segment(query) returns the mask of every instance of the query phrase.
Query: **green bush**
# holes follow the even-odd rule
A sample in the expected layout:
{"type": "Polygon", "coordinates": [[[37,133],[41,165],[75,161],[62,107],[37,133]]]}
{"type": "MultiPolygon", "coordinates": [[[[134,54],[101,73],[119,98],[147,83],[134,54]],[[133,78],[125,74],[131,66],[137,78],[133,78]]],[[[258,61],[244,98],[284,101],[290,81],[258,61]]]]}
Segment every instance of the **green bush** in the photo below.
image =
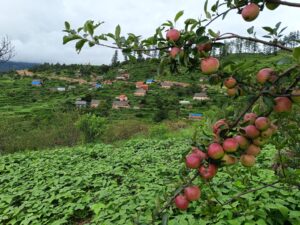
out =
{"type": "Polygon", "coordinates": [[[92,114],[86,114],[82,116],[81,117],[76,123],[76,125],[81,132],[83,133],[84,141],[86,143],[92,142],[101,137],[101,136],[104,132],[106,124],[106,119],[101,117],[97,117],[96,115],[92,114]]]}

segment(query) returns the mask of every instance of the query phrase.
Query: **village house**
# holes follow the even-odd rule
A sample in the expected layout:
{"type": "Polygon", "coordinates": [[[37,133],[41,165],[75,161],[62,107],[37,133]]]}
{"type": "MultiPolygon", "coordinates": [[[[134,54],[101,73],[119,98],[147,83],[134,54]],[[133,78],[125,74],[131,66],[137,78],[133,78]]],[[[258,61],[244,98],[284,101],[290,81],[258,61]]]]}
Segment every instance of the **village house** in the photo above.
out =
{"type": "Polygon", "coordinates": [[[99,83],[94,83],[93,82],[92,87],[96,89],[101,88],[102,88],[102,85],[99,83]]]}
{"type": "Polygon", "coordinates": [[[129,101],[114,101],[112,107],[114,109],[126,108],[130,108],[130,106],[128,102],[129,101]]]}
{"type": "Polygon", "coordinates": [[[173,86],[173,83],[171,82],[161,82],[160,84],[162,88],[169,89],[173,86]]]}
{"type": "Polygon", "coordinates": [[[117,96],[116,99],[118,99],[120,101],[128,101],[128,97],[125,95],[119,95],[121,96],[117,96]]]}
{"type": "Polygon", "coordinates": [[[82,100],[76,100],[75,104],[77,108],[85,108],[87,106],[87,102],[82,100]]]}
{"type": "Polygon", "coordinates": [[[138,96],[142,97],[146,95],[146,90],[142,88],[140,88],[136,90],[134,94],[134,96],[138,96]]]}
{"type": "Polygon", "coordinates": [[[99,106],[100,102],[100,100],[91,100],[91,102],[90,107],[93,108],[97,108],[99,106]]]}
{"type": "Polygon", "coordinates": [[[71,90],[76,88],[77,87],[73,85],[69,85],[68,88],[68,90],[71,90]]]}
{"type": "Polygon", "coordinates": [[[191,103],[191,102],[186,100],[183,100],[179,101],[179,104],[184,105],[190,105],[191,103]]]}
{"type": "Polygon", "coordinates": [[[66,91],[66,88],[64,87],[57,87],[56,90],[60,92],[62,92],[66,91]]]}
{"type": "Polygon", "coordinates": [[[202,93],[195,93],[193,99],[194,100],[202,101],[207,100],[209,100],[209,98],[205,92],[200,92],[202,93]]]}
{"type": "Polygon", "coordinates": [[[42,86],[43,82],[41,80],[37,79],[33,80],[32,80],[31,84],[33,85],[31,86],[42,86]]]}
{"type": "Polygon", "coordinates": [[[146,82],[146,84],[149,84],[147,85],[155,83],[154,79],[147,79],[146,82]]]}
{"type": "Polygon", "coordinates": [[[106,80],[102,82],[104,85],[112,85],[113,83],[114,82],[110,80],[106,80]]]}
{"type": "Polygon", "coordinates": [[[139,81],[135,83],[137,89],[138,88],[139,89],[140,88],[142,87],[140,86],[144,85],[144,82],[143,81],[139,81]]]}
{"type": "Polygon", "coordinates": [[[130,75],[127,73],[122,73],[124,74],[120,74],[120,75],[116,77],[116,80],[121,80],[125,81],[129,79],[130,75]]]}
{"type": "Polygon", "coordinates": [[[203,114],[199,113],[190,113],[189,116],[189,120],[201,120],[203,116],[203,114]]]}

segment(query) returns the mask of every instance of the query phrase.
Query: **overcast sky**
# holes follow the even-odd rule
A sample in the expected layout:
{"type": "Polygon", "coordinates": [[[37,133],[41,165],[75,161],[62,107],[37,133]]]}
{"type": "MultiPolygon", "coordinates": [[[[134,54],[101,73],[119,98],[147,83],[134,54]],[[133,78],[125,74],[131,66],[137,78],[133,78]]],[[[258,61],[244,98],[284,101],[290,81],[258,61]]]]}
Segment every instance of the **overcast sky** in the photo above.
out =
{"type": "MultiPolygon", "coordinates": [[[[105,23],[100,30],[103,32],[113,32],[116,25],[121,24],[123,34],[131,32],[146,37],[154,33],[155,29],[161,24],[168,19],[173,19],[176,13],[180,10],[184,10],[185,14],[181,21],[185,18],[200,18],[203,13],[203,4],[204,0],[190,0],[188,1],[182,0],[74,0],[0,0],[1,11],[0,16],[0,25],[1,35],[6,35],[11,39],[16,51],[16,55],[13,59],[14,61],[35,62],[41,63],[46,62],[54,63],[58,62],[63,63],[78,63],[105,64],[110,63],[113,54],[113,50],[107,49],[102,47],[84,48],[80,54],[75,53],[74,44],[62,45],[62,41],[64,25],[64,21],[69,21],[73,27],[81,26],[86,20],[105,21],[105,23]]],[[[300,13],[300,9],[283,6],[281,6],[274,11],[264,10],[261,14],[254,22],[250,23],[243,21],[240,16],[233,12],[223,21],[218,21],[213,24],[212,28],[224,32],[232,32],[245,34],[245,30],[254,25],[260,34],[261,30],[259,27],[267,25],[273,26],[281,20],[284,25],[289,27],[288,31],[299,30],[300,13]]],[[[216,0],[211,0],[212,4],[216,0]]],[[[289,0],[296,2],[298,0],[289,0]]],[[[180,30],[180,23],[178,27],[180,30]]]]}

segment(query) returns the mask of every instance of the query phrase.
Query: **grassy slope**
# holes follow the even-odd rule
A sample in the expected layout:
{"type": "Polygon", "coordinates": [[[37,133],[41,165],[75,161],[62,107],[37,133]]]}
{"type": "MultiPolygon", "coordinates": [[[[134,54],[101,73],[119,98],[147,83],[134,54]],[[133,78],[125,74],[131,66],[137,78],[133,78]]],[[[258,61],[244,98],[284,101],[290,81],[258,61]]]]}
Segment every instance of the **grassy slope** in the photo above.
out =
{"type": "MultiPolygon", "coordinates": [[[[180,180],[178,171],[182,167],[181,158],[189,149],[188,141],[169,139],[164,141],[146,140],[135,140],[125,143],[122,147],[116,148],[106,145],[100,145],[60,149],[53,151],[19,153],[0,157],[0,224],[81,224],[85,223],[106,225],[111,224],[140,224],[151,224],[151,214],[158,200],[170,195],[179,184],[180,180]]],[[[241,224],[245,222],[259,221],[261,225],[265,221],[271,224],[281,224],[281,212],[286,219],[296,224],[299,209],[300,194],[297,190],[281,184],[276,188],[270,187],[257,192],[246,195],[230,205],[219,206],[215,199],[216,195],[220,201],[225,202],[237,193],[263,185],[259,182],[273,182],[276,178],[273,171],[265,168],[269,167],[271,162],[271,156],[274,152],[274,148],[266,147],[262,155],[258,159],[259,163],[253,170],[246,170],[239,166],[230,167],[224,174],[221,170],[213,181],[214,193],[198,180],[194,183],[202,186],[202,200],[192,204],[187,213],[181,213],[176,210],[170,210],[170,225],[178,224],[182,225],[213,224],[241,224]]]]}

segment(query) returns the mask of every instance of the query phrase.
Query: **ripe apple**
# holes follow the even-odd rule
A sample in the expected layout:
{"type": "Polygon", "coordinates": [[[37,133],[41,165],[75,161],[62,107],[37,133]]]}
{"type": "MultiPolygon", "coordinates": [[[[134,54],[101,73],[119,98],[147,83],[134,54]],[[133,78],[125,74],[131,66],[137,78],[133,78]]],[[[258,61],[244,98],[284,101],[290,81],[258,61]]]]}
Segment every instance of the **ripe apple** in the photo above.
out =
{"type": "Polygon", "coordinates": [[[243,8],[242,13],[242,17],[243,17],[245,21],[249,22],[255,20],[258,16],[260,12],[260,9],[258,5],[254,3],[252,3],[248,5],[243,8]]]}
{"type": "Polygon", "coordinates": [[[269,79],[274,72],[271,68],[263,68],[265,69],[261,69],[257,74],[256,78],[258,83],[264,84],[268,79],[269,81],[269,79]]]}
{"type": "Polygon", "coordinates": [[[300,103],[300,94],[300,89],[296,89],[294,90],[293,90],[291,94],[294,95],[299,95],[299,96],[293,96],[291,97],[292,101],[296,103],[300,103]]]}
{"type": "Polygon", "coordinates": [[[239,135],[235,136],[234,138],[238,143],[240,148],[243,149],[247,149],[250,143],[248,139],[246,137],[239,135]]]}
{"type": "Polygon", "coordinates": [[[186,166],[191,169],[194,169],[199,168],[200,165],[202,160],[201,159],[197,154],[193,153],[192,153],[186,156],[186,166]]]}
{"type": "Polygon", "coordinates": [[[213,143],[209,145],[208,150],[208,156],[213,159],[221,159],[223,157],[224,153],[224,151],[221,145],[217,143],[213,143]]]}
{"type": "Polygon", "coordinates": [[[194,148],[193,151],[192,155],[193,154],[196,154],[200,159],[201,161],[208,158],[207,154],[199,149],[198,148],[194,148]]]}
{"type": "Polygon", "coordinates": [[[210,179],[214,177],[216,175],[217,171],[217,166],[213,164],[209,164],[206,168],[205,165],[203,165],[198,169],[200,170],[198,170],[203,179],[210,179]]]}
{"type": "Polygon", "coordinates": [[[266,143],[266,139],[264,139],[264,138],[260,136],[252,140],[254,142],[252,143],[258,146],[262,146],[266,143]]]}
{"type": "Polygon", "coordinates": [[[236,79],[232,77],[228,77],[230,78],[225,79],[224,84],[225,87],[229,88],[229,89],[234,87],[237,83],[236,79]]]}
{"type": "Polygon", "coordinates": [[[183,195],[180,195],[176,196],[176,197],[174,201],[177,208],[184,211],[185,210],[188,208],[189,202],[185,196],[183,195]]]}
{"type": "Polygon", "coordinates": [[[259,154],[261,151],[260,147],[253,144],[252,144],[247,148],[246,153],[247,155],[251,155],[255,156],[259,155],[259,154]]]}
{"type": "Polygon", "coordinates": [[[240,161],[243,166],[248,167],[252,167],[255,163],[256,160],[255,157],[256,156],[245,154],[241,156],[240,161]]]}
{"type": "Polygon", "coordinates": [[[253,125],[249,125],[244,128],[245,135],[249,138],[253,139],[259,136],[260,135],[260,131],[253,125]]]}
{"type": "Polygon", "coordinates": [[[186,187],[184,190],[184,195],[188,201],[194,201],[199,199],[201,195],[201,191],[198,186],[188,186],[190,187],[186,187]]]}
{"type": "Polygon", "coordinates": [[[166,38],[167,40],[174,41],[174,42],[178,40],[179,40],[180,36],[180,32],[176,29],[171,29],[167,31],[166,38]]]}
{"type": "Polygon", "coordinates": [[[270,126],[269,128],[261,132],[261,137],[266,139],[272,136],[274,131],[273,130],[270,126]]]}
{"type": "Polygon", "coordinates": [[[180,53],[181,49],[177,47],[173,47],[170,52],[170,56],[173,58],[175,58],[177,55],[178,54],[180,53]]]}
{"type": "Polygon", "coordinates": [[[227,95],[233,97],[231,96],[236,96],[238,93],[238,89],[234,87],[234,88],[227,89],[227,95]]]}
{"type": "Polygon", "coordinates": [[[275,101],[274,111],[277,112],[281,113],[282,112],[287,112],[291,111],[292,107],[292,103],[290,99],[286,97],[278,97],[274,99],[275,101]]]}
{"type": "Polygon", "coordinates": [[[256,128],[262,131],[263,131],[269,128],[270,126],[270,120],[266,117],[259,117],[255,120],[255,124],[256,128]]]}
{"type": "Polygon", "coordinates": [[[201,44],[197,45],[197,48],[199,52],[209,52],[212,48],[212,47],[211,43],[203,43],[205,44],[201,44]]]}
{"type": "Polygon", "coordinates": [[[228,124],[225,119],[221,119],[217,121],[213,126],[213,133],[215,134],[219,134],[219,133],[222,129],[223,128],[228,128],[228,124]]]}
{"type": "Polygon", "coordinates": [[[230,155],[226,154],[225,153],[221,160],[223,161],[221,162],[225,165],[232,165],[236,163],[237,161],[238,160],[234,157],[230,155]]]}
{"type": "Polygon", "coordinates": [[[220,64],[219,65],[219,60],[213,57],[207,57],[209,58],[202,59],[201,62],[200,66],[202,73],[207,74],[211,74],[217,72],[218,69],[220,64]]]}
{"type": "Polygon", "coordinates": [[[239,145],[236,139],[234,138],[228,138],[224,140],[223,144],[223,148],[225,152],[233,152],[237,151],[237,150],[239,146],[239,145]]]}
{"type": "Polygon", "coordinates": [[[254,113],[246,113],[244,116],[244,122],[249,122],[249,124],[254,124],[255,121],[257,117],[258,116],[254,113]]]}

